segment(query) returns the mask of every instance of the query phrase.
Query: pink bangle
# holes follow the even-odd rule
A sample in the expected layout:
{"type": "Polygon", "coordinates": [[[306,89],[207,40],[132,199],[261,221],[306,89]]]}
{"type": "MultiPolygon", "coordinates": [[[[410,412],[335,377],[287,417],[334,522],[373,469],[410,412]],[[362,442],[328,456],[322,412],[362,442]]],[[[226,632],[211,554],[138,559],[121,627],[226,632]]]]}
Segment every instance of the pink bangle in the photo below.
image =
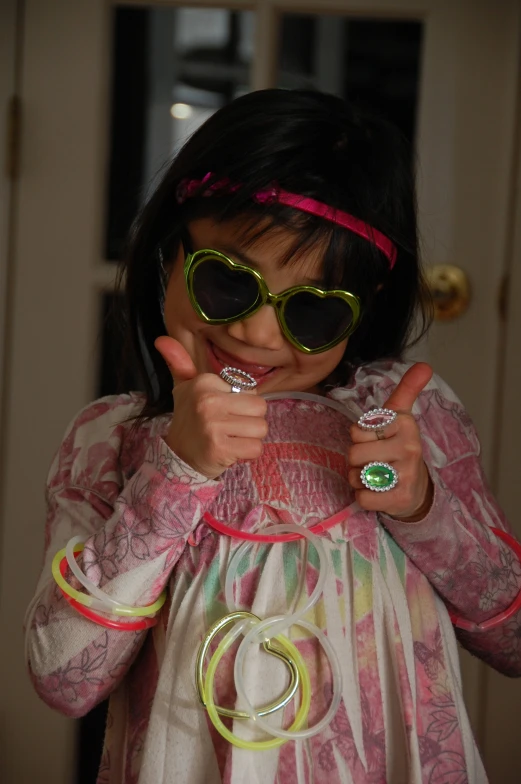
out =
{"type": "MultiPolygon", "coordinates": [[[[68,595],[62,588],[58,586],[62,594],[67,601],[78,613],[99,625],[107,628],[126,631],[139,631],[148,629],[156,625],[158,620],[157,616],[139,619],[127,622],[114,620],[98,614],[89,608],[81,604],[73,598],[68,595]]],[[[60,571],[64,579],[68,562],[65,556],[60,563],[60,571]]]]}
{"type": "MultiPolygon", "coordinates": [[[[514,615],[517,611],[521,609],[521,590],[507,609],[495,616],[479,624],[459,617],[453,612],[449,611],[450,618],[454,626],[465,631],[472,632],[485,632],[500,625],[514,615]]],[[[491,528],[490,530],[500,539],[504,541],[515,552],[521,563],[521,544],[512,536],[501,529],[491,528]]]]}
{"type": "MultiPolygon", "coordinates": [[[[210,513],[206,512],[203,516],[203,520],[212,528],[222,534],[241,540],[257,542],[272,543],[293,541],[304,538],[297,533],[293,533],[274,535],[268,535],[249,533],[232,528],[214,518],[210,513]]],[[[324,532],[345,519],[349,516],[349,508],[347,507],[326,520],[320,522],[309,528],[310,532],[319,534],[324,532]]],[[[191,545],[194,541],[189,539],[191,545]]]]}

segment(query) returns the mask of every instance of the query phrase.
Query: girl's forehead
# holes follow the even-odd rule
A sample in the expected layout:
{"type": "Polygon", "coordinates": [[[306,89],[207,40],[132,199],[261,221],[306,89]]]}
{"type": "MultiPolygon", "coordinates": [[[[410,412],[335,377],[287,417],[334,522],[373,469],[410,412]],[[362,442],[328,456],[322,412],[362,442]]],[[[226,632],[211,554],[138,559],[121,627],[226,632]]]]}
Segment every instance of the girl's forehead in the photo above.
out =
{"type": "Polygon", "coordinates": [[[286,227],[275,224],[267,219],[253,221],[250,216],[224,221],[218,221],[210,217],[194,220],[188,225],[195,249],[210,248],[217,250],[240,262],[257,269],[260,273],[287,274],[297,278],[302,282],[319,284],[323,279],[323,259],[326,248],[326,242],[314,242],[307,247],[297,232],[286,227]]]}

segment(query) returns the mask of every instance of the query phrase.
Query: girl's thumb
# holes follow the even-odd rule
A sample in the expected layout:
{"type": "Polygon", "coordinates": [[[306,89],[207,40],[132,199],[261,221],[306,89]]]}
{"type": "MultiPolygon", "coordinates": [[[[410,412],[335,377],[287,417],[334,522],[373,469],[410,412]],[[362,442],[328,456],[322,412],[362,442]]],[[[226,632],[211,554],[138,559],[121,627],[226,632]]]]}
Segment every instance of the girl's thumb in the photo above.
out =
{"type": "Polygon", "coordinates": [[[155,340],[154,345],[165,361],[171,373],[174,383],[180,383],[194,378],[197,374],[196,368],[191,358],[186,350],[179,341],[167,336],[161,336],[155,340]]]}

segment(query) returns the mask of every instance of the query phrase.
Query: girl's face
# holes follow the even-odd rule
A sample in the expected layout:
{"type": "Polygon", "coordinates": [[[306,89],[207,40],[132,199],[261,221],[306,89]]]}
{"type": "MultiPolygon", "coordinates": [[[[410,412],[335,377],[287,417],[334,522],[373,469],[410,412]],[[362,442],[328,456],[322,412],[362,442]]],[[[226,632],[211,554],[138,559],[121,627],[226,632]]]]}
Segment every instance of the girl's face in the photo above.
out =
{"type": "MultiPolygon", "coordinates": [[[[241,321],[224,325],[207,325],[195,312],[189,300],[183,271],[185,250],[181,246],[170,276],[166,292],[164,317],[168,334],[183,345],[200,373],[219,373],[226,365],[239,368],[254,376],[263,393],[290,391],[318,392],[318,384],[329,376],[342,359],[347,343],[347,339],[323,353],[308,355],[294,347],[283,335],[274,308],[267,304],[251,316],[241,321]]],[[[240,219],[219,223],[210,218],[193,220],[187,227],[191,238],[193,251],[206,248],[220,251],[235,261],[251,266],[260,272],[271,292],[277,294],[295,285],[307,284],[320,286],[321,268],[319,251],[315,248],[302,253],[296,262],[281,267],[280,260],[294,241],[294,235],[284,229],[275,228],[247,247],[240,237],[244,235],[244,221],[240,219]]]]}

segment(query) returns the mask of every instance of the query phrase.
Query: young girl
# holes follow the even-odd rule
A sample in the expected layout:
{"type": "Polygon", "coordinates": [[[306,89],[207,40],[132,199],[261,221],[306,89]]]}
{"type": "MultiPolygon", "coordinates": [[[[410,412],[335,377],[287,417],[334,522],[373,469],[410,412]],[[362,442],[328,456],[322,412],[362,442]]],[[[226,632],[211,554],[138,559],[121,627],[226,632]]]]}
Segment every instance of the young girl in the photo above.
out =
{"type": "Polygon", "coordinates": [[[146,392],[107,397],[86,407],[69,427],[49,474],[45,565],[27,619],[27,655],[31,679],[42,700],[69,716],[80,717],[111,696],[99,783],[252,784],[486,782],[463,702],[454,625],[462,645],[509,676],[521,675],[521,569],[518,546],[488,488],[479,460],[479,443],[471,421],[454,393],[424,365],[401,360],[413,324],[426,317],[418,256],[411,154],[398,133],[385,123],[362,116],[338,98],[314,92],[269,90],[248,94],[217,112],[197,131],[175,159],[134,227],[126,262],[127,326],[146,392]]]}

